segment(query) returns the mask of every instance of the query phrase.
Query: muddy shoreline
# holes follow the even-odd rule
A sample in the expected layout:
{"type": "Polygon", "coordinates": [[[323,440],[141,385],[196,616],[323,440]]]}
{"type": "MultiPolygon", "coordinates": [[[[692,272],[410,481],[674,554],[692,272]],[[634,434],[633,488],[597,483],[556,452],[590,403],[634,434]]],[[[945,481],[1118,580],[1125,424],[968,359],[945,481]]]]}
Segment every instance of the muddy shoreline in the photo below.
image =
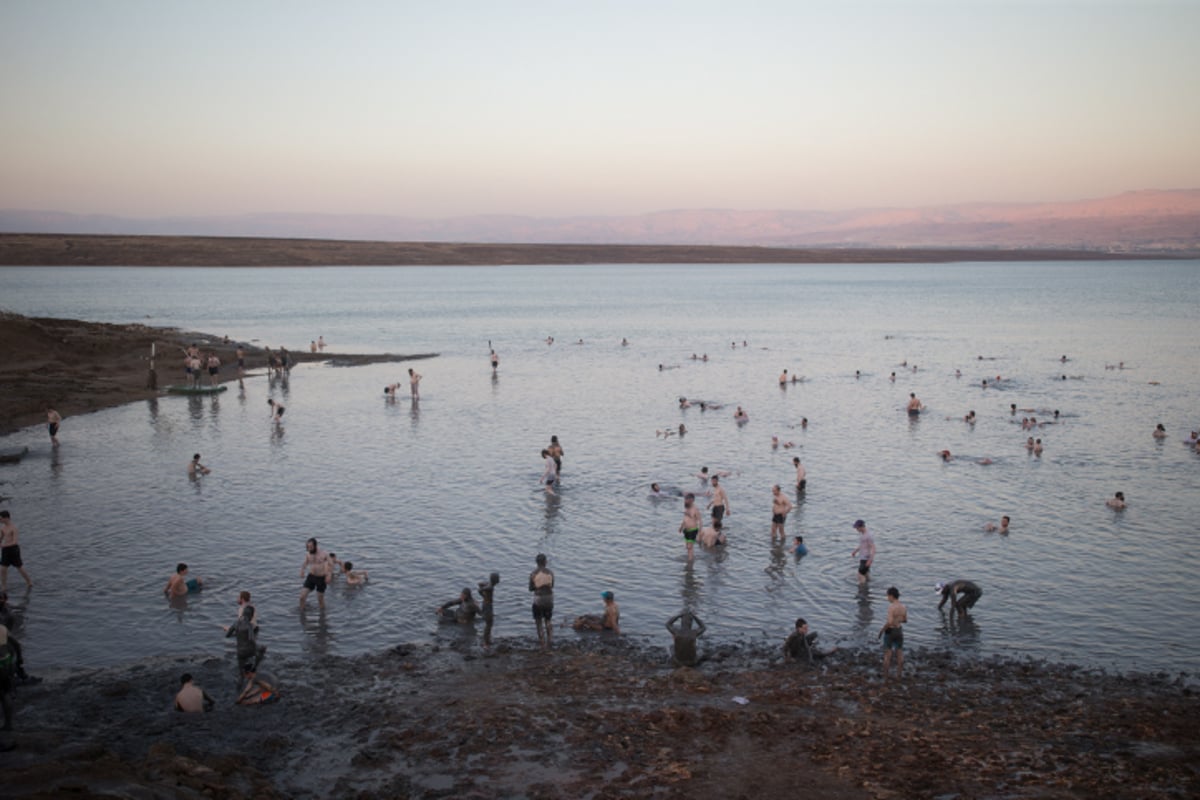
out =
{"type": "Polygon", "coordinates": [[[148,661],[133,666],[48,675],[43,683],[18,688],[12,751],[0,755],[5,796],[224,797],[703,798],[808,796],[838,798],[1196,797],[1200,787],[1200,698],[1181,675],[1117,675],[1046,662],[961,657],[946,651],[913,651],[903,682],[883,683],[875,650],[841,651],[814,665],[784,662],[773,645],[731,644],[712,646],[699,668],[673,668],[663,648],[612,638],[566,634],[552,653],[540,653],[527,638],[502,639],[490,656],[470,637],[423,645],[399,645],[369,656],[297,658],[263,664],[281,688],[281,702],[257,708],[234,707],[234,654],[148,661]],[[211,714],[185,716],[168,710],[180,672],[191,672],[218,703],[211,714]]]}
{"type": "MultiPolygon", "coordinates": [[[[215,350],[222,363],[220,377],[222,383],[237,381],[236,342],[226,342],[222,336],[132,323],[120,325],[53,318],[32,318],[0,311],[0,386],[0,436],[46,420],[42,405],[50,405],[65,418],[64,426],[69,427],[71,416],[158,396],[167,384],[183,384],[182,351],[194,341],[205,351],[215,350]],[[152,343],[157,347],[156,371],[158,390],[147,389],[152,343]]],[[[377,354],[310,353],[307,342],[288,352],[293,363],[321,362],[340,367],[431,358],[435,353],[407,355],[377,354]]],[[[261,373],[267,365],[263,347],[247,345],[246,373],[261,373]]],[[[269,345],[277,350],[278,342],[269,345]]]]}

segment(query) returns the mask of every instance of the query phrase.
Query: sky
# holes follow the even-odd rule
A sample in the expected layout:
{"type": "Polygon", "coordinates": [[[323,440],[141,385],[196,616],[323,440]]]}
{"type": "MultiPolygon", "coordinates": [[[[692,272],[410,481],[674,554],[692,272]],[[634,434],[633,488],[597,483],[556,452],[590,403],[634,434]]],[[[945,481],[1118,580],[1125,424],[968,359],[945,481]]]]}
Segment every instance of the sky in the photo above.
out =
{"type": "Polygon", "coordinates": [[[1055,201],[1107,196],[1131,189],[1200,188],[1200,0],[949,0],[945,2],[764,0],[420,1],[0,0],[0,207],[148,217],[272,212],[400,215],[430,218],[483,214],[551,216],[618,215],[687,208],[828,210],[986,201],[1055,201]]]}

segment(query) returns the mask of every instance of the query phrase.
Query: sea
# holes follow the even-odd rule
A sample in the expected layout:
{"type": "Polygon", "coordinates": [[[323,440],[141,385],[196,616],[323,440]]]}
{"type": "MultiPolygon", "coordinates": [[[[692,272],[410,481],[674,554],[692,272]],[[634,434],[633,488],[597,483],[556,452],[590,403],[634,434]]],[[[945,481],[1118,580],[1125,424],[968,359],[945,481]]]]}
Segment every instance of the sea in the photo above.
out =
{"type": "MultiPolygon", "coordinates": [[[[270,659],[372,653],[404,642],[479,646],[479,631],[437,622],[436,608],[497,571],[495,638],[525,647],[535,641],[527,578],[541,552],[555,574],[555,637],[598,636],[570,630],[571,619],[602,610],[601,592],[615,592],[623,637],[667,651],[666,620],[687,608],[705,623],[707,644],[780,644],[801,616],[828,646],[876,648],[892,585],[908,608],[905,645],[918,669],[922,649],[1052,660],[1108,670],[1192,672],[1200,662],[1196,621],[1200,456],[1183,442],[1200,424],[1200,261],[876,265],[633,265],[379,268],[0,268],[0,307],[26,315],[167,326],[298,352],[322,336],[330,353],[437,354],[425,360],[354,367],[301,364],[282,382],[257,371],[213,398],[166,396],[66,418],[54,449],[41,425],[3,437],[0,448],[30,446],[21,464],[0,466],[0,492],[17,525],[33,590],[12,570],[8,585],[31,672],[132,664],[148,658],[234,658],[221,627],[235,620],[238,592],[250,590],[270,659]],[[704,494],[696,472],[728,471],[727,545],[686,558],[681,499],[651,499],[650,482],[704,494]],[[313,596],[299,608],[306,538],[370,574],[365,587],[334,581],[322,612],[313,596]],[[961,578],[977,582],[984,595],[964,621],[938,609],[937,583],[961,578]],[[865,589],[856,580],[857,518],[873,532],[879,550],[865,589]],[[554,435],[566,452],[554,496],[542,491],[540,451],[554,435]],[[778,483],[795,506],[786,523],[788,546],[772,545],[771,488],[778,483]],[[169,603],[161,591],[180,561],[204,587],[181,603],[169,603]],[[196,452],[213,473],[191,481],[184,468],[196,452]],[[794,456],[809,470],[806,492],[794,491],[794,456]],[[419,400],[408,396],[407,368],[423,374],[419,400]],[[271,422],[267,399],[287,405],[282,425],[271,422]],[[926,407],[915,419],[904,410],[912,394],[926,407]],[[1118,490],[1129,504],[1122,512],[1105,506],[1118,490]],[[798,534],[810,552],[797,558],[789,545],[798,534]],[[984,530],[1010,515],[1007,535],[984,530]],[[1043,442],[1040,456],[1025,448],[1030,435],[1043,442]],[[403,384],[395,400],[382,392],[391,383],[403,384]]],[[[176,357],[160,363],[160,382],[175,382],[176,357]]]]}

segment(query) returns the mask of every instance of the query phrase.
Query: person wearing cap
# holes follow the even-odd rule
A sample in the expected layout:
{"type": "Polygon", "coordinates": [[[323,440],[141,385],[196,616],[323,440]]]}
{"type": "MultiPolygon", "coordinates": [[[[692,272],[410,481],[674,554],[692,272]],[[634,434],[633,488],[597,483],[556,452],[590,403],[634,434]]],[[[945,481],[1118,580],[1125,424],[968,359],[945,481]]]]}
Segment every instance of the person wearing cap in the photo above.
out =
{"type": "Polygon", "coordinates": [[[864,521],[860,519],[854,522],[853,527],[859,532],[860,536],[858,547],[852,552],[852,556],[857,556],[859,560],[858,573],[858,584],[865,584],[869,578],[869,574],[876,552],[876,546],[873,536],[868,530],[864,521]]]}
{"type": "Polygon", "coordinates": [[[620,612],[619,606],[616,602],[612,591],[605,591],[601,595],[605,605],[604,612],[599,615],[584,615],[577,618],[573,624],[574,630],[607,631],[620,634],[619,623],[620,612]]]}
{"type": "Polygon", "coordinates": [[[441,605],[437,612],[438,617],[441,622],[461,624],[472,624],[480,612],[480,608],[476,603],[469,587],[464,587],[458,598],[447,602],[441,605]]]}
{"type": "Polygon", "coordinates": [[[982,590],[978,585],[971,581],[963,579],[938,584],[934,587],[936,592],[943,596],[938,606],[939,612],[949,600],[953,609],[962,616],[966,616],[967,611],[974,606],[982,595],[982,590]]]}
{"type": "Polygon", "coordinates": [[[888,588],[886,593],[889,605],[885,624],[880,630],[878,635],[883,638],[884,653],[883,662],[883,671],[885,680],[888,676],[893,652],[895,653],[897,668],[896,672],[897,678],[901,677],[903,665],[903,630],[902,625],[907,622],[907,609],[899,600],[900,594],[898,589],[894,586],[888,588]]]}
{"type": "Polygon", "coordinates": [[[531,610],[537,628],[539,643],[544,649],[552,646],[552,627],[554,574],[547,567],[547,558],[545,554],[538,553],[535,560],[537,567],[529,576],[529,591],[534,592],[534,597],[531,610]]]}
{"type": "Polygon", "coordinates": [[[482,601],[481,613],[485,624],[483,639],[483,645],[486,650],[491,648],[491,636],[494,620],[493,598],[495,585],[501,580],[498,572],[491,572],[488,581],[482,581],[478,583],[478,591],[482,601]]]}
{"type": "Polygon", "coordinates": [[[786,540],[784,527],[788,513],[793,509],[793,505],[783,494],[779,485],[775,485],[772,489],[772,517],[771,530],[772,542],[774,542],[777,535],[781,544],[786,540]]]}

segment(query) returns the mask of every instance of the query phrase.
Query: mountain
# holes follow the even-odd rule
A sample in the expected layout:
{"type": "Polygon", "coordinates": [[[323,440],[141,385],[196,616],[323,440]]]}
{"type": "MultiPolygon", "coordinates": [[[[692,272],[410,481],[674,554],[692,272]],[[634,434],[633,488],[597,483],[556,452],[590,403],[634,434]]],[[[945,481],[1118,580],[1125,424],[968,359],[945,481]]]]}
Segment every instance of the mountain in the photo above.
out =
{"type": "Polygon", "coordinates": [[[1135,191],[1105,198],[1053,203],[981,203],[912,208],[887,208],[840,211],[748,211],[713,209],[675,210],[628,216],[541,217],[489,215],[431,219],[378,215],[299,214],[278,213],[217,216],[142,218],[71,214],[51,211],[0,210],[0,233],[240,236],[358,240],[503,243],[741,245],[827,247],[1066,249],[1200,254],[1200,189],[1135,191]]]}

